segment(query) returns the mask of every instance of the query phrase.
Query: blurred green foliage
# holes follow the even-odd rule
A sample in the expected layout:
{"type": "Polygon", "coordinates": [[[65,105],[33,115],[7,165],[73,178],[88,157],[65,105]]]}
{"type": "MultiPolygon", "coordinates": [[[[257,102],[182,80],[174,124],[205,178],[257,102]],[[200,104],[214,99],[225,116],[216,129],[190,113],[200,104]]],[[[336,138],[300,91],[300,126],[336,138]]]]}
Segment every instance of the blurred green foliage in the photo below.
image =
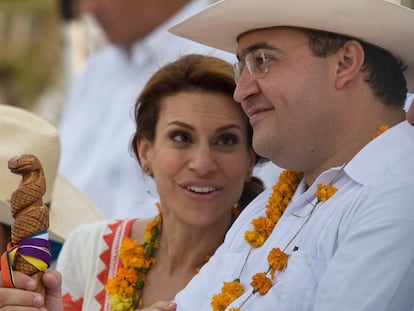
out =
{"type": "Polygon", "coordinates": [[[0,0],[0,102],[11,105],[22,107],[30,110],[38,98],[61,74],[62,67],[61,56],[61,24],[59,12],[58,1],[54,0],[0,0]]]}
{"type": "Polygon", "coordinates": [[[39,10],[43,10],[48,9],[53,1],[45,0],[1,0],[0,3],[0,10],[8,10],[13,11],[21,9],[22,10],[28,10],[32,11],[39,10]]]}

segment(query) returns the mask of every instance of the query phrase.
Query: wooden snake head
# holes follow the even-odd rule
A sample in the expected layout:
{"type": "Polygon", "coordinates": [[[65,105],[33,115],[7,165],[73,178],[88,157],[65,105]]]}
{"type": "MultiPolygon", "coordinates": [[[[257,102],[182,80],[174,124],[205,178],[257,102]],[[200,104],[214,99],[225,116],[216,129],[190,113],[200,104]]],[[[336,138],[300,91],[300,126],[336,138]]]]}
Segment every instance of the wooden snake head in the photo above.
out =
{"type": "Polygon", "coordinates": [[[12,173],[20,175],[27,178],[29,176],[40,174],[42,170],[43,172],[42,166],[39,160],[36,156],[29,154],[25,154],[17,156],[16,156],[12,158],[8,161],[8,167],[12,173]]]}
{"type": "Polygon", "coordinates": [[[16,156],[9,160],[8,165],[11,172],[23,176],[18,189],[12,193],[11,201],[12,215],[14,217],[25,208],[32,206],[40,207],[43,205],[42,198],[46,191],[46,182],[41,163],[36,156],[29,154],[22,154],[24,155],[16,156]]]}

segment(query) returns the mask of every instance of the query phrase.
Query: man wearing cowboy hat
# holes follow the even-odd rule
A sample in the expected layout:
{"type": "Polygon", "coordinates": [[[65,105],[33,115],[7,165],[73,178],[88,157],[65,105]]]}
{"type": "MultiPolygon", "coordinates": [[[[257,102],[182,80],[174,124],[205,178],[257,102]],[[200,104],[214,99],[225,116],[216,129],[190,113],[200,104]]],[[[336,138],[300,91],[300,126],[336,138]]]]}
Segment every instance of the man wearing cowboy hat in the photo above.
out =
{"type": "Polygon", "coordinates": [[[217,48],[236,53],[240,61],[234,65],[237,86],[234,97],[242,106],[254,129],[253,144],[256,152],[288,170],[272,189],[265,191],[243,211],[228,232],[224,243],[203,267],[197,276],[176,296],[175,303],[160,302],[147,310],[243,310],[386,311],[414,311],[414,207],[414,127],[406,121],[403,107],[407,92],[414,91],[414,41],[411,36],[414,25],[414,12],[395,1],[373,0],[324,0],[302,1],[276,0],[222,0],[171,29],[173,33],[217,48]]]}
{"type": "Polygon", "coordinates": [[[407,92],[414,91],[414,11],[401,5],[398,1],[366,0],[362,1],[336,0],[291,1],[285,0],[223,0],[171,29],[172,33],[237,54],[239,61],[235,66],[235,77],[238,82],[234,97],[241,104],[254,129],[253,145],[256,151],[284,168],[305,173],[294,195],[267,241],[259,248],[248,247],[243,234],[252,230],[251,220],[263,215],[271,190],[254,201],[228,232],[226,240],[211,261],[176,299],[178,310],[210,310],[216,294],[223,294],[223,283],[239,279],[244,288],[243,293],[229,304],[227,310],[234,308],[238,310],[374,310],[411,311],[414,307],[414,207],[414,128],[406,121],[403,108],[407,92]],[[264,294],[252,292],[252,276],[269,268],[267,257],[273,247],[278,247],[288,254],[287,264],[271,278],[271,288],[264,294]],[[337,192],[320,204],[315,197],[319,183],[333,186],[337,192]],[[388,129],[380,135],[383,124],[388,129]]]}

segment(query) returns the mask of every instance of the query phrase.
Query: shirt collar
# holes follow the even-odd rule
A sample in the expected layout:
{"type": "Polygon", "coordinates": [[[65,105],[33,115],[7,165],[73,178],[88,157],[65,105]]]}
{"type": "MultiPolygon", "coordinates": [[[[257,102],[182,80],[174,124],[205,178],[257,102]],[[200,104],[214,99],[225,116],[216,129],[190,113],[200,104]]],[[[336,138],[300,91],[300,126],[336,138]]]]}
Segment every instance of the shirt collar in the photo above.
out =
{"type": "Polygon", "coordinates": [[[370,142],[356,154],[352,160],[345,166],[345,171],[347,175],[355,181],[363,185],[375,175],[382,172],[385,164],[389,163],[408,151],[414,152],[414,127],[407,121],[403,121],[389,129],[370,142]]]}

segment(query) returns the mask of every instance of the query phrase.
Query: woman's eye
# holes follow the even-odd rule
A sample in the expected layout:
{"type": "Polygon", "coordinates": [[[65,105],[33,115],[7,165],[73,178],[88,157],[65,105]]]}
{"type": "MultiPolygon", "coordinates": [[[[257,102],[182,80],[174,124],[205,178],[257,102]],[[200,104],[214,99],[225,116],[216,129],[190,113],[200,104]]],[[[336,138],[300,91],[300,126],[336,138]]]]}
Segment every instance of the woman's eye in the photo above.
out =
{"type": "Polygon", "coordinates": [[[183,132],[175,132],[171,134],[170,137],[173,141],[180,142],[189,142],[191,141],[190,136],[183,132]]]}
{"type": "Polygon", "coordinates": [[[218,141],[218,145],[233,145],[237,143],[238,142],[238,138],[233,135],[224,135],[226,136],[221,136],[218,141]]]}

